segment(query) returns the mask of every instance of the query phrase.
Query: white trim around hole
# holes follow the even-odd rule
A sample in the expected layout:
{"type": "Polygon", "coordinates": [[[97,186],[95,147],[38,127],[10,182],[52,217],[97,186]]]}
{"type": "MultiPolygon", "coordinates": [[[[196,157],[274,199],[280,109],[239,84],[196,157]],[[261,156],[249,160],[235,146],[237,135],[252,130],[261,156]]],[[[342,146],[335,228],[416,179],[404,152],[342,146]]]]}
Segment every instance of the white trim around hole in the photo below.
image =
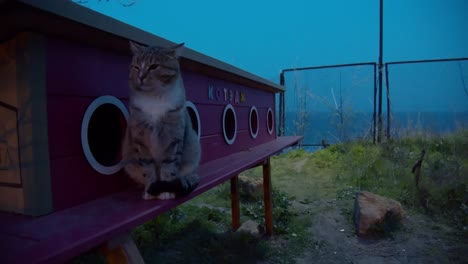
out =
{"type": "Polygon", "coordinates": [[[222,123],[223,135],[226,142],[229,145],[233,144],[236,138],[237,130],[237,120],[236,113],[234,107],[230,104],[228,104],[224,109],[222,119],[222,123]],[[232,112],[234,119],[234,129],[233,133],[234,133],[231,139],[229,139],[227,134],[226,127],[226,115],[229,110],[232,112]]]}
{"type": "Polygon", "coordinates": [[[92,101],[86,110],[82,120],[81,131],[81,143],[84,154],[89,164],[98,172],[105,175],[110,175],[116,173],[123,167],[122,160],[111,166],[105,166],[99,163],[95,158],[90,148],[88,139],[88,135],[89,123],[94,112],[101,106],[105,104],[111,104],[117,107],[121,111],[127,122],[129,114],[127,109],[123,103],[117,98],[109,95],[104,95],[106,96],[101,96],[92,101]]]}
{"type": "Polygon", "coordinates": [[[272,108],[269,107],[267,111],[267,128],[268,134],[272,135],[274,128],[274,117],[273,113],[272,108]],[[271,122],[272,122],[270,125],[270,114],[271,116],[271,122]]]}
{"type": "MultiPolygon", "coordinates": [[[[186,101],[186,107],[192,109],[194,112],[196,117],[197,125],[197,131],[198,139],[200,139],[201,133],[201,123],[199,113],[195,105],[190,101],[186,101]]],[[[192,122],[194,121],[192,120],[191,120],[192,122]]]]}
{"type": "Polygon", "coordinates": [[[251,136],[255,139],[258,135],[259,129],[259,118],[257,108],[254,106],[252,106],[249,113],[249,128],[251,136]],[[254,112],[256,116],[256,131],[253,131],[252,120],[252,116],[254,112]]]}

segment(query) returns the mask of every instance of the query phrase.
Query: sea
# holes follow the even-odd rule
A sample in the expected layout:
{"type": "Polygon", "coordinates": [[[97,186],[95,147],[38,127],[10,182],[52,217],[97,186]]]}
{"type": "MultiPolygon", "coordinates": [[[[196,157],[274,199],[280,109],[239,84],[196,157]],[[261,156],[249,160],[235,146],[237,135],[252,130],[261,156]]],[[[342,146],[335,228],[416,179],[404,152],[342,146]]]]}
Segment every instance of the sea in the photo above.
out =
{"type": "MultiPolygon", "coordinates": [[[[374,117],[373,112],[354,112],[341,114],[330,112],[286,112],[285,121],[285,135],[300,135],[305,136],[301,143],[310,151],[314,151],[322,148],[322,143],[333,144],[360,139],[373,141],[376,134],[376,128],[378,125],[378,116],[374,117]]],[[[387,113],[382,113],[382,126],[386,138],[389,125],[390,138],[398,138],[412,136],[433,136],[444,135],[456,132],[460,130],[468,129],[468,111],[464,112],[395,112],[390,114],[390,122],[388,122],[387,113]]]]}

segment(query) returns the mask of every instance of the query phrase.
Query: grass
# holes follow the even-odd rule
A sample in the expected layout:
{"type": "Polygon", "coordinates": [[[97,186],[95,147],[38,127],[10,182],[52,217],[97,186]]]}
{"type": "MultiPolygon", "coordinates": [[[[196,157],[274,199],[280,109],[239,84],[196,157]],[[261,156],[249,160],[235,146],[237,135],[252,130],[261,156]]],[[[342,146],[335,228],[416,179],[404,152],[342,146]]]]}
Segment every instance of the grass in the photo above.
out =
{"type": "MultiPolygon", "coordinates": [[[[333,172],[332,166],[332,159],[328,157],[323,158],[321,152],[317,152],[313,154],[308,153],[302,149],[297,149],[274,157],[273,156],[271,161],[273,182],[275,186],[282,191],[295,197],[296,200],[303,201],[312,201],[325,198],[333,198],[335,195],[336,187],[330,176],[333,172]],[[312,191],[310,187],[313,187],[312,191]]],[[[261,168],[258,167],[247,171],[244,174],[250,177],[261,178],[261,168]]]]}
{"type": "MultiPolygon", "coordinates": [[[[287,249],[279,246],[272,241],[244,232],[230,232],[231,217],[229,207],[207,207],[208,203],[214,199],[228,200],[228,190],[227,185],[222,185],[185,204],[180,206],[137,228],[133,232],[133,237],[147,263],[256,263],[260,260],[269,260],[277,258],[285,258],[288,254],[291,260],[295,250],[307,246],[304,242],[306,235],[304,231],[308,224],[307,219],[299,218],[291,208],[291,197],[277,190],[273,191],[273,212],[275,220],[275,230],[283,239],[287,238],[291,247],[287,249]]],[[[243,201],[242,211],[244,220],[249,219],[256,220],[264,229],[264,215],[263,204],[259,199],[251,201],[243,201]]],[[[220,205],[218,200],[215,204],[220,205]]]]}
{"type": "Polygon", "coordinates": [[[260,240],[253,236],[247,233],[238,233],[226,232],[227,228],[226,215],[215,209],[211,209],[206,207],[197,208],[190,205],[185,207],[177,208],[140,227],[133,232],[133,236],[147,263],[236,263],[240,261],[247,263],[255,263],[258,259],[262,259],[265,255],[266,250],[264,241],[260,240]],[[179,216],[170,218],[174,215],[179,216]]]}
{"type": "MultiPolygon", "coordinates": [[[[366,190],[401,201],[406,211],[417,211],[424,214],[430,214],[432,218],[440,218],[458,227],[461,237],[467,237],[468,219],[467,199],[468,195],[468,131],[461,131],[452,135],[440,137],[415,137],[392,141],[379,145],[375,145],[364,142],[352,142],[335,145],[320,151],[309,153],[301,149],[296,149],[272,158],[273,204],[275,236],[270,239],[249,234],[230,231],[231,217],[229,193],[229,182],[221,185],[133,230],[132,235],[147,263],[258,263],[292,263],[308,248],[321,248],[322,241],[315,241],[308,229],[312,224],[314,215],[321,212],[303,210],[296,204],[309,204],[322,200],[336,199],[340,212],[352,222],[352,201],[357,191],[366,190]],[[422,178],[419,190],[415,186],[411,169],[423,149],[427,151],[422,167],[422,178]]],[[[254,200],[245,200],[241,201],[242,221],[253,219],[263,226],[264,218],[262,198],[254,200]]],[[[243,173],[248,177],[262,178],[261,168],[255,168],[243,173]]],[[[102,259],[94,258],[87,253],[85,262],[102,263],[102,259]]]]}

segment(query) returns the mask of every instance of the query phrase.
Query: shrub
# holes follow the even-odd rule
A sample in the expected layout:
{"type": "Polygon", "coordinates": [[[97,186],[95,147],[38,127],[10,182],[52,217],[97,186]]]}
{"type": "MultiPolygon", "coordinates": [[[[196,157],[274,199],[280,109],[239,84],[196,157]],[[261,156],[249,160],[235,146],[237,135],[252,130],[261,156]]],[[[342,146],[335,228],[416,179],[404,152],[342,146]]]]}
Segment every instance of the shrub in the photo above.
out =
{"type": "MultiPolygon", "coordinates": [[[[273,215],[274,227],[275,233],[280,234],[287,234],[289,230],[289,225],[292,219],[296,214],[293,212],[291,207],[294,197],[290,196],[283,192],[273,189],[272,194],[273,215]]],[[[264,205],[263,200],[258,199],[258,200],[251,202],[242,207],[243,214],[259,222],[261,228],[264,229],[265,218],[264,205]]]]}

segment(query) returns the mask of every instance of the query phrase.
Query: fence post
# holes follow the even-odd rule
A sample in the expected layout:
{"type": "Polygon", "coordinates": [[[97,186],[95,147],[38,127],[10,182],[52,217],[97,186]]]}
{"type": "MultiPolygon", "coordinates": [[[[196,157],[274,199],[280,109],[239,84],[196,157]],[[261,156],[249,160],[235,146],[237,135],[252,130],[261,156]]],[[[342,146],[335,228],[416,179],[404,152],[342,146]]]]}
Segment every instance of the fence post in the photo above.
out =
{"type": "MultiPolygon", "coordinates": [[[[284,91],[280,93],[280,108],[279,115],[280,113],[279,122],[279,136],[284,136],[285,124],[285,93],[284,91]]],[[[281,84],[284,88],[285,83],[284,76],[284,71],[281,71],[280,76],[280,86],[281,84]]]]}
{"type": "Polygon", "coordinates": [[[377,119],[376,112],[377,104],[376,106],[377,100],[376,101],[377,95],[377,66],[378,65],[374,64],[374,87],[373,106],[373,126],[372,130],[373,138],[373,144],[377,143],[376,142],[376,131],[377,119]]]}
{"type": "Polygon", "coordinates": [[[263,186],[264,190],[265,222],[265,227],[267,236],[272,236],[273,234],[273,215],[272,210],[273,212],[272,205],[272,192],[271,175],[271,171],[270,158],[267,158],[264,162],[262,166],[263,174],[263,186]]]}
{"type": "Polygon", "coordinates": [[[380,143],[382,138],[382,93],[382,88],[383,56],[383,0],[380,0],[380,18],[379,51],[379,61],[378,65],[379,73],[378,77],[379,83],[379,98],[378,117],[378,132],[377,139],[378,143],[380,143]]]}
{"type": "Polygon", "coordinates": [[[387,136],[387,140],[391,139],[390,138],[390,128],[391,122],[390,117],[391,119],[391,112],[390,114],[391,109],[390,102],[389,85],[388,70],[388,66],[389,65],[385,64],[385,74],[386,84],[387,102],[387,131],[386,129],[387,136]]]}

